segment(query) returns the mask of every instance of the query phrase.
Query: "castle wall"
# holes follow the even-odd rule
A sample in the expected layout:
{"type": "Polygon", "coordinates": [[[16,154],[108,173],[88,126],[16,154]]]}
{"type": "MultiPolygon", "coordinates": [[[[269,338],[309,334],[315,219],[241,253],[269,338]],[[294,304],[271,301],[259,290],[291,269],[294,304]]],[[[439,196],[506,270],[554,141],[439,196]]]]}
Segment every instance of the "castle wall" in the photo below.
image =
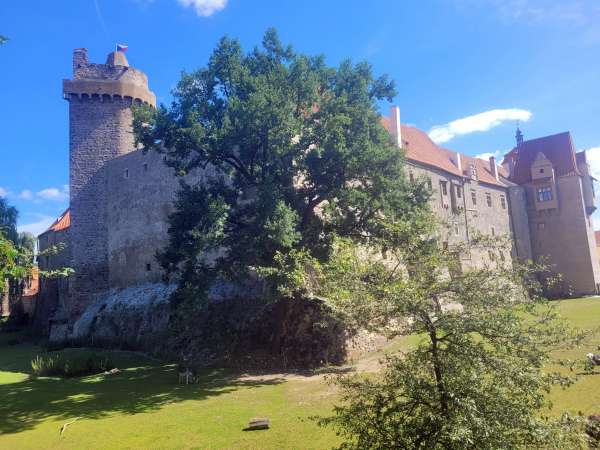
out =
{"type": "Polygon", "coordinates": [[[509,207],[511,218],[513,242],[515,255],[519,260],[524,261],[530,260],[532,257],[531,240],[528,215],[527,210],[527,201],[525,189],[521,186],[515,185],[508,188],[509,207]]]}
{"type": "Polygon", "coordinates": [[[591,217],[586,214],[581,177],[577,176],[565,176],[556,179],[556,189],[558,196],[558,209],[536,210],[535,203],[536,185],[530,183],[526,185],[528,209],[532,247],[532,253],[536,261],[546,260],[550,265],[553,271],[562,275],[563,279],[563,285],[559,290],[559,294],[570,293],[574,295],[579,295],[596,293],[599,287],[600,279],[591,217]]]}
{"type": "Polygon", "coordinates": [[[108,231],[108,246],[109,282],[110,288],[122,288],[138,284],[160,282],[162,277],[162,272],[155,258],[156,252],[168,243],[168,230],[167,217],[174,207],[173,203],[178,189],[178,181],[172,170],[163,163],[162,156],[154,152],[144,153],[138,150],[113,160],[109,165],[107,198],[108,202],[107,219],[108,231]]]}
{"type": "MultiPolygon", "coordinates": [[[[408,161],[407,170],[416,180],[419,176],[431,180],[431,185],[433,192],[430,205],[437,218],[445,225],[440,232],[443,241],[451,245],[471,242],[475,234],[502,237],[511,236],[511,225],[507,189],[452,175],[432,167],[424,166],[408,161]],[[442,183],[446,183],[446,195],[444,195],[442,183]],[[491,201],[491,207],[487,202],[488,194],[491,201]],[[472,199],[475,194],[475,203],[472,199]]],[[[490,254],[486,251],[482,251],[472,247],[460,257],[465,268],[474,267],[480,267],[490,260],[490,254]]],[[[501,255],[494,255],[508,262],[511,260],[510,250],[506,249],[501,255]]]]}

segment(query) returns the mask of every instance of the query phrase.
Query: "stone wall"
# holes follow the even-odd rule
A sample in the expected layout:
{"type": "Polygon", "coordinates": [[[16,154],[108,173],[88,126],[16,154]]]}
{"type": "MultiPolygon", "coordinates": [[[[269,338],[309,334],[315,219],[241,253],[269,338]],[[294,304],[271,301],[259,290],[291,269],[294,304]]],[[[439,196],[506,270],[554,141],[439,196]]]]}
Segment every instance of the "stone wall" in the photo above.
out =
{"type": "Polygon", "coordinates": [[[556,191],[558,195],[558,208],[537,210],[535,201],[536,191],[536,184],[526,184],[528,216],[529,214],[532,253],[535,260],[540,261],[545,258],[551,265],[554,272],[559,273],[563,276],[563,285],[557,290],[556,295],[570,294],[575,295],[592,294],[597,292],[600,281],[600,272],[596,255],[595,242],[591,217],[586,213],[583,195],[582,177],[575,175],[556,178],[556,191]]]}
{"type": "MultiPolygon", "coordinates": [[[[452,175],[435,168],[418,165],[409,161],[407,170],[416,180],[420,177],[430,180],[433,193],[431,200],[431,207],[437,218],[447,225],[440,232],[442,240],[450,245],[471,242],[474,233],[497,236],[511,236],[511,228],[510,213],[507,188],[478,182],[478,181],[452,175]],[[442,183],[446,183],[446,195],[444,195],[442,183]],[[491,201],[491,207],[487,202],[488,194],[491,201]],[[473,202],[473,192],[476,198],[473,202]]],[[[460,257],[465,268],[479,266],[490,260],[487,252],[482,253],[472,248],[460,257]]],[[[504,251],[502,257],[507,261],[511,260],[510,250],[504,251]]]]}

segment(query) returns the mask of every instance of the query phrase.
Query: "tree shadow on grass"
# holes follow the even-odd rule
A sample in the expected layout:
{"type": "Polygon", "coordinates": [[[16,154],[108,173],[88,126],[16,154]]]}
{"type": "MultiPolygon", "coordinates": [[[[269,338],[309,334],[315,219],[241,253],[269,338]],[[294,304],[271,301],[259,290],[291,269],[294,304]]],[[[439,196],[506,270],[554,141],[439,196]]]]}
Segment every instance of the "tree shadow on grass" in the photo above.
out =
{"type": "Polygon", "coordinates": [[[200,374],[200,383],[191,385],[177,385],[178,376],[174,365],[149,365],[122,370],[118,375],[101,375],[70,379],[50,378],[32,378],[16,383],[0,385],[0,434],[15,433],[30,429],[46,419],[67,420],[77,417],[88,419],[97,419],[116,414],[135,414],[158,409],[164,405],[187,400],[201,400],[239,390],[279,384],[285,381],[280,378],[265,380],[243,380],[238,378],[237,374],[223,370],[208,370],[200,374]]]}

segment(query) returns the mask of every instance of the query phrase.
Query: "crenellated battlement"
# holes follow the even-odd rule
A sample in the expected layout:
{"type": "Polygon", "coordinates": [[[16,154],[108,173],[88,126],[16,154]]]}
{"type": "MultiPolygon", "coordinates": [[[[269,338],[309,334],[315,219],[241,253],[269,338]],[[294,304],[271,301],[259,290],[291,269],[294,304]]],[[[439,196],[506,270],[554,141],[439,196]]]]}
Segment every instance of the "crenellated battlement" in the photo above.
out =
{"type": "Polygon", "coordinates": [[[147,76],[142,72],[129,66],[125,55],[120,52],[112,52],[108,55],[106,64],[89,63],[86,49],[75,49],[73,56],[73,79],[63,80],[63,97],[67,100],[90,98],[96,98],[102,101],[118,98],[132,102],[137,101],[155,106],[157,97],[149,90],[147,76]]]}

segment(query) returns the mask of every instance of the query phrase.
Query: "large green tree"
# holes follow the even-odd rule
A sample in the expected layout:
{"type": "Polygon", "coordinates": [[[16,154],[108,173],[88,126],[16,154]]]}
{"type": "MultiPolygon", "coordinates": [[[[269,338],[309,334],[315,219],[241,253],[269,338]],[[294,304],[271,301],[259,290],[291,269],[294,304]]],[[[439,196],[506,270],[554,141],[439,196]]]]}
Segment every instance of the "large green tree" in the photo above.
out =
{"type": "Polygon", "coordinates": [[[0,231],[3,235],[14,243],[17,243],[18,239],[18,234],[16,224],[17,224],[18,212],[16,208],[9,205],[5,198],[0,197],[0,231]]]}
{"type": "Polygon", "coordinates": [[[250,274],[271,275],[270,292],[276,294],[283,287],[297,288],[304,280],[299,262],[306,258],[327,261],[334,237],[339,235],[366,244],[386,231],[380,226],[380,216],[392,217],[401,222],[412,223],[425,204],[428,192],[421,184],[408,184],[404,178],[402,156],[381,124],[377,103],[395,96],[394,84],[385,77],[375,78],[369,64],[344,61],[337,67],[329,67],[322,56],[306,56],[281,43],[275,30],[266,31],[261,47],[244,54],[238,41],[225,37],[218,44],[205,67],[191,73],[184,73],[174,92],[175,99],[170,107],[140,108],[136,111],[134,125],[137,141],[146,149],[164,153],[167,162],[183,180],[175,211],[170,220],[170,243],[159,257],[168,274],[178,276],[180,289],[205,290],[215,277],[242,280],[250,274]],[[205,171],[200,183],[192,181],[199,171],[205,171]]]}
{"type": "MultiPolygon", "coordinates": [[[[549,403],[545,396],[554,385],[569,385],[570,379],[543,369],[552,360],[552,351],[573,345],[581,336],[572,332],[560,319],[554,306],[545,300],[536,276],[540,268],[527,265],[511,264],[505,258],[510,248],[504,243],[481,238],[467,246],[440,246],[433,237],[414,235],[410,245],[397,245],[389,238],[386,258],[359,248],[348,242],[340,242],[329,264],[322,269],[321,294],[338,310],[352,319],[357,328],[365,328],[391,337],[410,336],[418,340],[417,344],[387,358],[381,374],[369,377],[359,375],[340,378],[344,402],[335,409],[336,414],[323,422],[335,425],[346,439],[343,449],[385,449],[392,448],[433,450],[532,449],[560,449],[585,448],[585,441],[580,420],[568,417],[558,420],[545,416],[549,403]],[[486,265],[481,257],[476,257],[477,267],[462,271],[460,255],[483,253],[492,257],[486,265]]],[[[390,223],[390,237],[398,231],[395,224],[390,223]]],[[[402,230],[402,241],[408,235],[402,230]]]]}

